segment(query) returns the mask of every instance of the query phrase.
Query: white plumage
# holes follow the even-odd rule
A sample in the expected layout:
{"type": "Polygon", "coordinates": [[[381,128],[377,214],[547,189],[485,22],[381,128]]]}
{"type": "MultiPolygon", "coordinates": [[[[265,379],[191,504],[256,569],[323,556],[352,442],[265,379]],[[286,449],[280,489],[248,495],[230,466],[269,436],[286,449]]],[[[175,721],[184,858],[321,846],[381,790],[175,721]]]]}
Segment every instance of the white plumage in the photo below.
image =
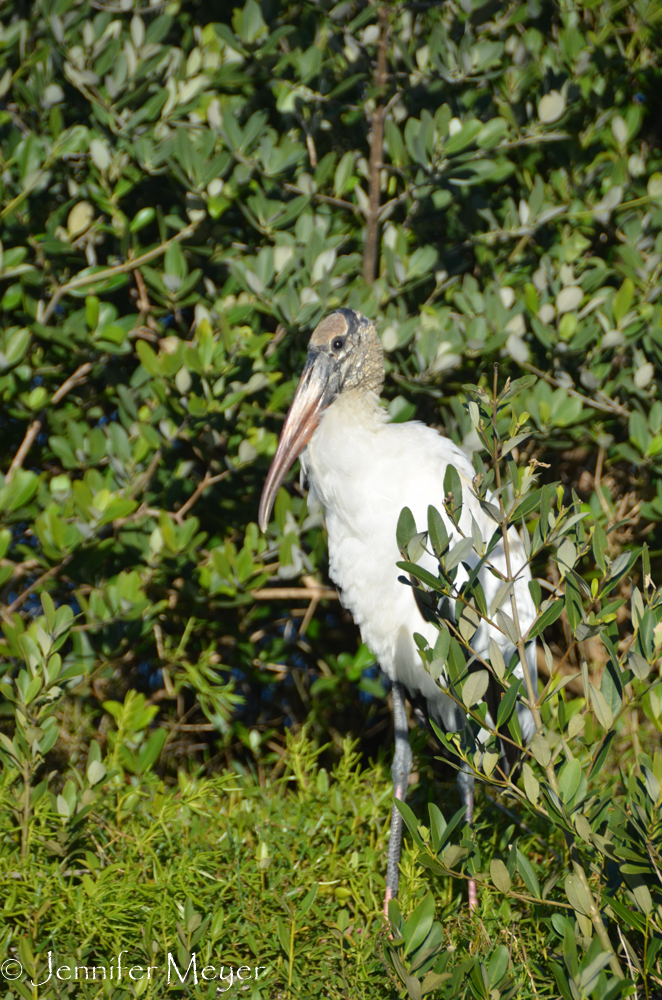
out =
{"type": "MultiPolygon", "coordinates": [[[[328,533],[330,575],[338,588],[343,605],[352,613],[364,641],[392,681],[396,747],[392,772],[395,798],[405,798],[411,762],[404,698],[406,692],[424,697],[428,713],[448,732],[464,728],[464,714],[425,669],[412,636],[418,631],[434,646],[439,631],[422,617],[411,587],[402,584],[397,563],[401,558],[396,539],[396,527],[403,507],[411,509],[419,531],[427,530],[429,504],[439,510],[452,544],[460,540],[458,530],[443,511],[444,479],[449,464],[457,470],[464,488],[460,531],[472,536],[472,517],[486,543],[497,527],[481,507],[472,489],[473,469],[465,454],[452,442],[418,421],[392,425],[378,401],[384,375],[382,347],[371,321],[351,309],[340,309],[324,319],[312,334],[306,363],[262,494],[259,517],[260,528],[266,530],[276,492],[298,454],[311,496],[324,508],[328,533]]],[[[519,624],[524,634],[535,618],[535,608],[527,586],[531,578],[520,537],[511,528],[508,538],[519,624]]],[[[479,573],[489,611],[501,583],[499,576],[508,576],[502,540],[488,558],[496,576],[485,565],[479,573]]],[[[397,892],[402,820],[395,806],[392,814],[386,901],[397,892]]],[[[507,664],[514,649],[503,632],[483,620],[471,641],[475,653],[487,658],[491,637],[499,644],[507,664]]],[[[466,771],[458,779],[470,821],[473,813],[473,779],[466,771]]],[[[518,704],[518,715],[525,742],[533,735],[533,720],[527,707],[518,704]]],[[[431,554],[425,554],[418,562],[436,576],[439,567],[431,554]]],[[[527,653],[531,681],[536,684],[534,643],[527,653]]],[[[468,578],[464,565],[460,565],[455,583],[459,587],[468,578]]],[[[463,561],[471,567],[479,562],[475,550],[463,561]]],[[[469,882],[469,905],[475,905],[475,883],[469,882]]],[[[515,671],[522,678],[522,666],[515,671]]]]}
{"type": "MultiPolygon", "coordinates": [[[[323,415],[300,460],[312,495],[324,508],[328,533],[329,574],[339,589],[342,603],[352,614],[364,640],[389,678],[426,697],[430,713],[447,731],[458,729],[456,705],[424,668],[413,638],[414,631],[425,636],[433,647],[439,631],[422,617],[411,589],[397,579],[403,575],[396,565],[401,558],[396,541],[396,528],[401,509],[410,507],[419,530],[426,530],[429,504],[440,511],[452,544],[461,537],[443,511],[444,477],[449,463],[459,472],[465,492],[460,526],[465,535],[471,535],[472,515],[486,543],[496,528],[471,491],[474,471],[464,452],[451,441],[418,421],[392,425],[374,393],[357,390],[340,394],[323,415]]],[[[522,630],[526,631],[534,620],[535,608],[527,587],[530,576],[521,542],[513,528],[509,535],[512,574],[520,573],[514,588],[522,630]]],[[[482,622],[471,642],[476,653],[487,657],[490,636],[497,641],[507,662],[514,649],[500,630],[482,622]]],[[[489,610],[501,582],[485,568],[479,574],[489,610]]],[[[507,575],[502,541],[489,557],[492,566],[507,575]]],[[[418,563],[436,576],[439,567],[431,556],[424,555],[418,563]]],[[[459,587],[468,575],[461,565],[456,582],[459,587]]],[[[480,560],[474,552],[466,562],[474,565],[480,560]]],[[[530,713],[526,710],[522,721],[526,729],[530,713]]]]}

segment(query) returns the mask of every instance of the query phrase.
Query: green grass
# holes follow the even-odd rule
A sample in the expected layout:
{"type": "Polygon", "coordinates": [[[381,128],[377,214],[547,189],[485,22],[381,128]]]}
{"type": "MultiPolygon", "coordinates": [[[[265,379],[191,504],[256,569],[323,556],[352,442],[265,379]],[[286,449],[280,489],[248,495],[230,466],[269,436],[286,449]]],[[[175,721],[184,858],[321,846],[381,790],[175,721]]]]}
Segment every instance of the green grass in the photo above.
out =
{"type": "MultiPolygon", "coordinates": [[[[35,807],[27,861],[21,863],[18,832],[10,817],[9,781],[4,785],[1,872],[4,902],[0,918],[2,949],[0,960],[18,956],[30,978],[46,979],[49,950],[57,967],[115,966],[114,982],[52,981],[34,993],[25,980],[8,983],[14,996],[160,996],[167,987],[168,953],[183,972],[195,951],[198,975],[203,967],[213,966],[217,978],[223,965],[226,979],[194,984],[192,973],[181,984],[171,966],[171,989],[194,997],[214,996],[217,988],[250,998],[333,997],[367,1000],[404,995],[384,958],[385,922],[381,914],[391,796],[389,772],[380,766],[361,769],[356,749],[348,742],[332,776],[317,766],[315,749],[302,737],[290,740],[284,774],[261,787],[253,777],[231,771],[203,780],[180,773],[179,787],[166,787],[153,775],[136,788],[103,783],[89,812],[64,823],[45,794],[35,807]],[[116,957],[122,950],[124,967],[157,968],[138,982],[116,981],[116,957]],[[251,981],[229,987],[229,967],[250,966],[251,981]]],[[[560,940],[534,907],[513,905],[488,885],[481,888],[478,914],[468,913],[463,883],[428,873],[418,862],[419,850],[406,838],[399,903],[406,916],[431,888],[451,968],[474,956],[487,963],[499,944],[508,948],[511,978],[521,999],[556,996],[554,985],[537,976],[535,962],[548,958],[560,940]]],[[[544,869],[562,846],[542,843],[535,829],[520,828],[484,794],[478,796],[476,838],[483,858],[505,851],[517,836],[544,869]]],[[[454,784],[432,782],[424,753],[419,781],[409,799],[418,817],[426,817],[425,799],[435,799],[449,816],[458,804],[454,784]]]]}

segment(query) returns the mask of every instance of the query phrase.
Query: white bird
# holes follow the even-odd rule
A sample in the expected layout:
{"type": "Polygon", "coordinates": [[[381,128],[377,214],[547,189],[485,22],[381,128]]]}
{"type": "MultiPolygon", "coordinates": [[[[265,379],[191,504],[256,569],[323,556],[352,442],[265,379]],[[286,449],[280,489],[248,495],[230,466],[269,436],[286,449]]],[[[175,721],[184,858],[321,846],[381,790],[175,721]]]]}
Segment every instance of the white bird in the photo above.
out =
{"type": "MultiPolygon", "coordinates": [[[[388,413],[378,402],[384,379],[383,351],[374,326],[363,314],[343,307],[321,321],[310,339],[306,362],[262,494],[259,512],[260,529],[266,531],[277,491],[298,455],[311,496],[324,508],[328,533],[329,571],[344,607],[351,612],[363,639],[392,683],[395,741],[393,768],[394,798],[404,800],[412,766],[404,695],[425,706],[428,714],[447,732],[460,732],[465,726],[464,714],[424,667],[412,634],[419,632],[434,646],[439,630],[423,618],[412,589],[398,580],[402,573],[396,564],[400,559],[395,530],[403,507],[410,507],[420,531],[427,525],[428,505],[438,508],[452,543],[461,536],[443,510],[444,478],[448,465],[455,466],[464,488],[460,529],[470,537],[473,518],[486,542],[496,528],[471,489],[474,471],[466,455],[451,441],[420,422],[388,423],[388,413]]],[[[524,635],[535,618],[535,607],[528,588],[530,577],[522,542],[512,527],[508,535],[518,617],[524,635]]],[[[391,821],[385,903],[397,894],[403,819],[394,804],[391,821]]],[[[507,664],[514,648],[502,631],[482,620],[471,642],[478,655],[488,657],[490,637],[496,640],[507,664]]],[[[473,817],[473,775],[461,769],[458,780],[469,823],[473,817]]],[[[484,565],[479,574],[489,610],[501,583],[484,565]]],[[[518,715],[525,743],[532,737],[534,728],[530,710],[518,703],[518,715]]],[[[502,539],[491,554],[490,562],[503,576],[507,571],[502,539]]],[[[530,676],[536,692],[535,644],[526,651],[530,676]]],[[[439,568],[432,556],[424,556],[419,562],[436,576],[439,568]]],[[[476,906],[476,884],[469,882],[469,905],[476,906]]],[[[456,582],[458,588],[468,575],[461,565],[456,582]]],[[[479,557],[473,551],[464,563],[476,565],[479,557]]],[[[519,664],[515,675],[524,677],[519,664]]]]}

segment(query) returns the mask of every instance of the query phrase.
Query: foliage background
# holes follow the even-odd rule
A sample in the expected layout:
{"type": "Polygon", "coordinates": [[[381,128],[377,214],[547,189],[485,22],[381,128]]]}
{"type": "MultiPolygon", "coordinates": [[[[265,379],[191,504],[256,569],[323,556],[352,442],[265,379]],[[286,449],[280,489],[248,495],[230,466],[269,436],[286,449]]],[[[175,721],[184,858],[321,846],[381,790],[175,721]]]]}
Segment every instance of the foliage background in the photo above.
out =
{"type": "MultiPolygon", "coordinates": [[[[422,418],[470,450],[479,445],[464,403],[463,384],[528,370],[541,377],[517,405],[530,414],[533,433],[514,456],[521,464],[537,459],[544,481],[562,481],[608,530],[611,556],[648,540],[655,572],[660,551],[662,404],[657,398],[662,331],[658,298],[662,242],[662,182],[659,141],[659,3],[570,2],[402,4],[327,3],[153,4],[137,12],[129,5],[45,0],[3,4],[0,42],[2,279],[0,365],[3,434],[0,541],[6,738],[23,726],[24,764],[5,746],[7,872],[15,871],[13,823],[19,823],[24,864],[69,865],[80,843],[35,831],[36,817],[65,836],[100,764],[117,777],[103,786],[111,797],[128,781],[125,804],[96,806],[115,827],[150,794],[170,795],[179,769],[203,779],[227,767],[256,790],[291,773],[285,733],[306,721],[329,769],[340,759],[345,735],[360,737],[365,760],[391,741],[379,671],[327,585],[323,526],[295,485],[280,493],[267,538],[255,526],[259,493],[313,325],[330,309],[349,304],[377,320],[387,358],[386,400],[392,419],[422,418]]],[[[6,945],[30,930],[33,948],[46,946],[27,919],[28,896],[8,912],[6,945]]],[[[640,739],[651,747],[662,706],[651,699],[640,739]]],[[[420,738],[421,800],[440,794],[425,783],[430,764],[420,738]]],[[[548,633],[558,663],[565,639],[563,618],[548,633]]],[[[490,950],[478,932],[464,929],[461,948],[490,950]]],[[[371,773],[384,827],[387,799],[377,771],[371,773]]],[[[544,556],[536,571],[554,584],[555,563],[544,556]]],[[[405,900],[424,891],[414,869],[405,900]]],[[[603,668],[598,643],[590,667],[603,668]]],[[[624,764],[632,741],[622,738],[624,764]]]]}

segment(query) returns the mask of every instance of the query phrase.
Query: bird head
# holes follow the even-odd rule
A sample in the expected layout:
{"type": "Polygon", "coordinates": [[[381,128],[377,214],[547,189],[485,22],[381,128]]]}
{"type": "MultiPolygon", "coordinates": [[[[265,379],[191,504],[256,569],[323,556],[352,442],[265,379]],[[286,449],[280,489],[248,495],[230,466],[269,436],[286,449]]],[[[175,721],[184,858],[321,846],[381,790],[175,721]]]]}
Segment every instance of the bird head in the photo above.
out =
{"type": "Polygon", "coordinates": [[[383,353],[374,325],[368,318],[355,310],[342,308],[325,317],[315,329],[309,342],[306,362],[281,434],[276,454],[269,471],[261,497],[258,521],[262,531],[266,530],[276,494],[286,474],[313,434],[323,413],[341,393],[352,391],[380,393],[384,380],[383,353]]]}

